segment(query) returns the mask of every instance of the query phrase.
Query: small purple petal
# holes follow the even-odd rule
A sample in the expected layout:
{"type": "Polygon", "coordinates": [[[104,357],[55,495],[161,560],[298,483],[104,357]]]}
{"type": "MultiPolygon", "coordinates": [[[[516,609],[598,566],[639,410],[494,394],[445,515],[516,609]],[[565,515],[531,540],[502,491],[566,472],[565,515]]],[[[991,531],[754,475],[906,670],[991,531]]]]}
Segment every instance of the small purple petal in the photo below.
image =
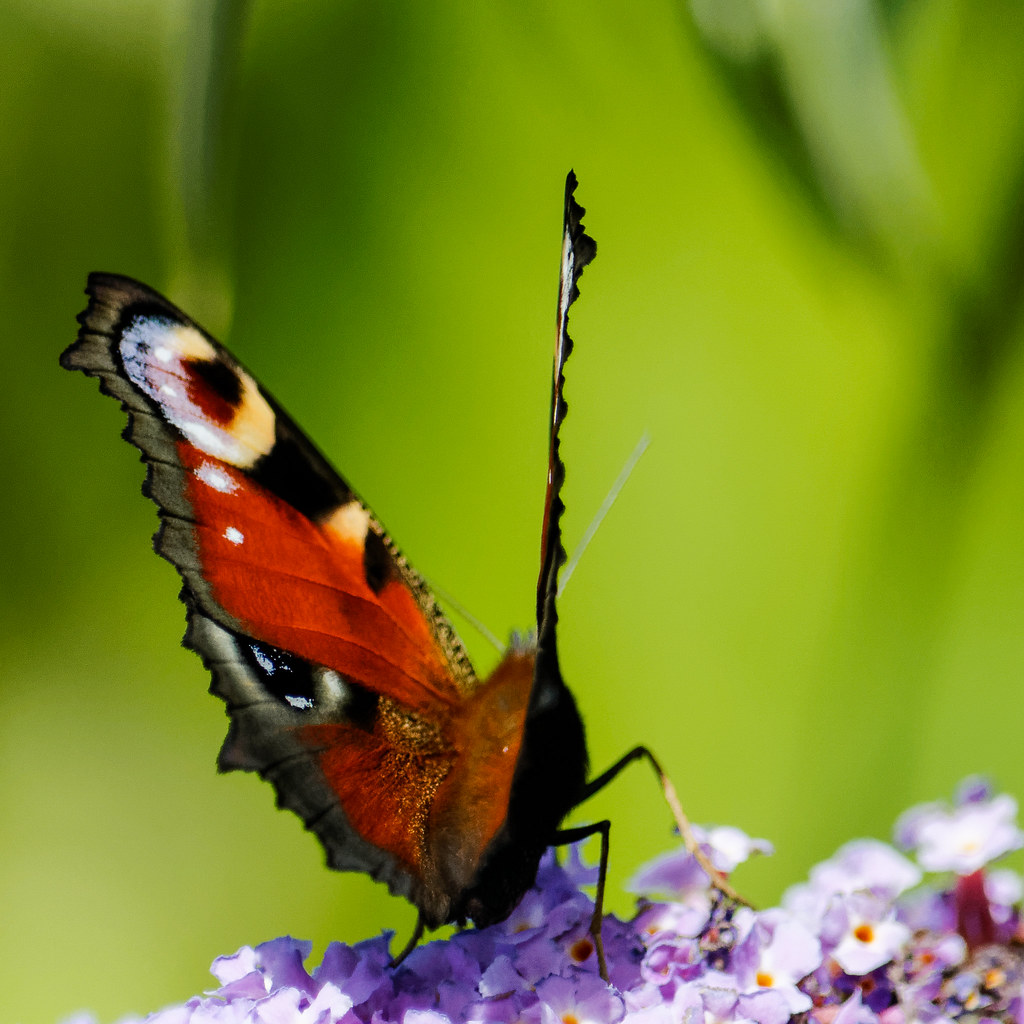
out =
{"type": "MultiPolygon", "coordinates": [[[[676,1024],[681,1018],[676,1015],[671,1005],[664,1003],[657,1004],[628,1012],[623,1019],[623,1024],[676,1024]]],[[[702,1015],[699,1020],[703,1021],[702,1015]]]]}
{"type": "Polygon", "coordinates": [[[527,986],[525,979],[518,973],[507,955],[501,955],[485,968],[477,987],[480,994],[486,997],[498,997],[525,990],[527,986]]]}
{"type": "MultiPolygon", "coordinates": [[[[226,1019],[233,1021],[242,1019],[253,1024],[290,1024],[299,1019],[299,1003],[302,995],[294,990],[283,989],[266,996],[253,1004],[244,1018],[232,1015],[226,1019]]],[[[207,1004],[196,1008],[189,1020],[194,1023],[204,1019],[203,1010],[216,1010],[209,1019],[220,1021],[223,1016],[215,1006],[207,1004]]],[[[245,1003],[229,1004],[236,1013],[244,1008],[245,1003]]]]}
{"type": "Polygon", "coordinates": [[[779,990],[762,990],[760,991],[741,995],[737,1003],[737,1012],[743,1017],[761,1024],[786,1024],[793,1012],[801,1012],[810,1008],[811,1004],[809,999],[795,1011],[779,990]]]}
{"type": "Polygon", "coordinates": [[[741,864],[747,861],[753,854],[770,855],[774,853],[774,846],[766,839],[754,839],[738,828],[731,826],[720,826],[707,830],[706,843],[714,867],[725,874],[730,874],[741,864]]]}
{"type": "Polygon", "coordinates": [[[272,990],[289,987],[312,994],[313,990],[312,980],[304,968],[304,962],[312,951],[312,942],[302,941],[287,936],[257,945],[255,952],[260,969],[268,976],[272,990]]]}
{"type": "Polygon", "coordinates": [[[210,969],[212,974],[223,984],[227,984],[245,977],[257,971],[257,957],[254,949],[249,946],[244,946],[234,954],[227,956],[222,956],[215,959],[210,969]]]}
{"type": "Polygon", "coordinates": [[[308,1018],[311,1024],[332,1024],[347,1014],[354,1007],[354,1002],[351,996],[330,983],[326,983],[322,987],[313,1001],[305,1012],[304,1017],[308,1018]]]}
{"type": "Polygon", "coordinates": [[[261,971],[255,971],[250,974],[224,985],[214,993],[218,998],[230,1001],[238,999],[250,999],[255,1000],[265,997],[269,990],[268,978],[261,971]]]}
{"type": "Polygon", "coordinates": [[[997,869],[986,872],[985,891],[992,904],[1004,908],[1008,908],[1021,903],[1024,892],[1024,885],[1020,876],[1016,872],[1006,869],[997,869]]]}
{"type": "Polygon", "coordinates": [[[673,897],[696,890],[705,893],[708,889],[708,878],[694,858],[684,847],[680,847],[659,856],[647,864],[626,885],[628,891],[648,896],[659,895],[673,897]]]}
{"type": "Polygon", "coordinates": [[[686,991],[699,991],[704,1007],[713,1018],[723,1020],[731,1017],[739,999],[739,989],[737,980],[734,976],[723,971],[709,970],[699,980],[686,987],[686,991]]]}
{"type": "Polygon", "coordinates": [[[863,1005],[860,992],[856,991],[841,1007],[831,1024],[874,1024],[879,1019],[871,1010],[863,1005]]]}
{"type": "Polygon", "coordinates": [[[383,935],[378,939],[370,940],[353,947],[337,942],[328,945],[321,963],[313,972],[313,979],[318,984],[331,983],[349,994],[356,1005],[364,1003],[381,988],[391,989],[390,977],[386,970],[391,958],[383,935]]]}
{"type": "Polygon", "coordinates": [[[994,791],[990,780],[984,776],[977,775],[968,777],[962,780],[956,787],[953,800],[955,807],[970,803],[984,803],[991,799],[994,791]]]}

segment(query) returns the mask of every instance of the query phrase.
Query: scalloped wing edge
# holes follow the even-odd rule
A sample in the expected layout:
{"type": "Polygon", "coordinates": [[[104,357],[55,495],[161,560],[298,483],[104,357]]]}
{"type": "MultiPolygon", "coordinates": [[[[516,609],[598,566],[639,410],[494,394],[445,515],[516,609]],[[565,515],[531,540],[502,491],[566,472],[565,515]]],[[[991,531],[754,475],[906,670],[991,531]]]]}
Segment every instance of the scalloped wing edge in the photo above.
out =
{"type": "MultiPolygon", "coordinates": [[[[387,885],[390,892],[417,905],[426,890],[414,876],[400,868],[395,858],[366,841],[352,828],[341,806],[318,766],[315,752],[292,737],[279,720],[289,717],[287,710],[270,697],[248,669],[237,647],[237,638],[197,608],[185,588],[180,596],[186,606],[188,624],[182,644],[197,654],[213,679],[208,691],[224,701],[230,724],[217,761],[220,772],[239,770],[254,772],[273,785],[277,807],[295,813],[324,846],[327,865],[334,870],[362,872],[387,885]]],[[[294,725],[304,724],[297,713],[294,725]]]]}

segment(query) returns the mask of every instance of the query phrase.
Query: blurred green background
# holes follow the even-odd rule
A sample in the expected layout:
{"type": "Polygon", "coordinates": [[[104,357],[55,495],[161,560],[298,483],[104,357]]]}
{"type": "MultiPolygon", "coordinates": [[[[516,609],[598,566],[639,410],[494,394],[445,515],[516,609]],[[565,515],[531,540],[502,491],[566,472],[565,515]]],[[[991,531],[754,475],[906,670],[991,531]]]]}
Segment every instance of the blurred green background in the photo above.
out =
{"type": "MultiPolygon", "coordinates": [[[[138,495],[143,468],[118,436],[124,417],[91,381],[59,371],[56,356],[72,339],[88,270],[128,272],[165,292],[235,348],[368,499],[417,566],[499,633],[529,626],[534,599],[563,180],[573,166],[598,253],[572,317],[577,349],[567,371],[567,546],[573,547],[643,430],[653,442],[585,556],[562,601],[562,665],[587,720],[595,769],[642,740],[662,756],[694,820],[733,823],[777,843],[777,856],[742,868],[736,884],[764,904],[850,836],[887,836],[895,815],[913,802],[946,795],[963,774],[986,771],[1012,793],[1024,793],[1024,346],[1024,79],[1022,10],[1017,2],[693,0],[692,4],[401,3],[10,0],[0,10],[0,260],[5,394],[0,733],[0,1017],[29,1024],[89,1008],[105,1021],[183,999],[208,985],[212,957],[286,932],[325,944],[413,926],[413,911],[365,878],[328,873],[317,845],[256,778],[213,771],[226,720],[197,658],[178,646],[184,623],[174,571],[150,552],[156,511],[138,495]]],[[[669,818],[646,768],[634,767],[578,817],[611,816],[613,907],[629,911],[620,883],[670,842],[669,818]]],[[[463,627],[479,666],[496,655],[463,627]]]]}

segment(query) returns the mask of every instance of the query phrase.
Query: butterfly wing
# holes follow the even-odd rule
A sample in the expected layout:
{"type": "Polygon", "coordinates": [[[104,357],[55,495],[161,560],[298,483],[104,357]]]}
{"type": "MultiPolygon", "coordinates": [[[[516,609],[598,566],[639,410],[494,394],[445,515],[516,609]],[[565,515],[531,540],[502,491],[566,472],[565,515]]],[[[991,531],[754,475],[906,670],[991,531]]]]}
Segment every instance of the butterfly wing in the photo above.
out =
{"type": "Polygon", "coordinates": [[[555,652],[556,600],[559,570],[567,559],[561,538],[561,519],[565,509],[560,493],[565,479],[565,467],[560,455],[560,428],[567,412],[567,405],[563,395],[564,367],[574,345],[568,331],[568,310],[579,295],[578,283],[584,269],[596,256],[596,241],[586,234],[582,221],[585,211],[575,200],[576,176],[571,170],[566,181],[561,264],[556,322],[556,341],[554,354],[548,468],[541,542],[541,565],[537,590],[537,613],[539,648],[551,651],[557,672],[557,656],[555,652]]]}
{"type": "Polygon", "coordinates": [[[78,339],[62,356],[62,365],[100,378],[101,390],[119,400],[129,416],[125,437],[139,449],[148,469],[145,491],[158,505],[161,523],[154,545],[180,572],[189,623],[184,643],[198,652],[213,675],[211,690],[225,700],[232,721],[219,758],[220,768],[254,770],[275,784],[279,804],[296,812],[321,840],[332,868],[367,872],[419,906],[428,922],[447,920],[454,895],[435,879],[425,857],[427,816],[433,796],[459,756],[445,723],[478,684],[464,649],[424,583],[396,549],[379,522],[280,407],[233,356],[166,299],[136,281],[115,275],[92,274],[78,339]]]}
{"type": "Polygon", "coordinates": [[[508,806],[505,819],[486,852],[472,886],[462,898],[463,913],[480,924],[504,919],[533,882],[541,855],[552,841],[563,818],[584,796],[588,763],[584,728],[571,693],[561,677],[556,641],[558,572],[566,557],[561,538],[561,520],[564,509],[561,493],[566,471],[559,452],[559,433],[567,408],[562,392],[564,366],[573,345],[568,333],[568,309],[578,296],[578,282],[584,268],[596,255],[596,242],[584,232],[582,221],[585,212],[575,200],[576,177],[571,171],[566,181],[561,262],[553,375],[548,468],[541,543],[541,564],[537,595],[537,636],[528,654],[533,668],[525,703],[519,752],[508,790],[508,806]]]}

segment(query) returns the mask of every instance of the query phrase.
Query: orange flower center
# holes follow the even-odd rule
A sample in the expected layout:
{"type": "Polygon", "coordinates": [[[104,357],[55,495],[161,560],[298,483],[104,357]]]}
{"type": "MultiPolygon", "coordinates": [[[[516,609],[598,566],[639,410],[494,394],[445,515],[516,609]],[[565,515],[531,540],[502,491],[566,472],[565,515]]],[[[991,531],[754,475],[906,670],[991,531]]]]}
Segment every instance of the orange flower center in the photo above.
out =
{"type": "Polygon", "coordinates": [[[594,950],[593,943],[588,939],[581,939],[572,944],[569,950],[570,956],[578,963],[584,963],[594,950]]]}

